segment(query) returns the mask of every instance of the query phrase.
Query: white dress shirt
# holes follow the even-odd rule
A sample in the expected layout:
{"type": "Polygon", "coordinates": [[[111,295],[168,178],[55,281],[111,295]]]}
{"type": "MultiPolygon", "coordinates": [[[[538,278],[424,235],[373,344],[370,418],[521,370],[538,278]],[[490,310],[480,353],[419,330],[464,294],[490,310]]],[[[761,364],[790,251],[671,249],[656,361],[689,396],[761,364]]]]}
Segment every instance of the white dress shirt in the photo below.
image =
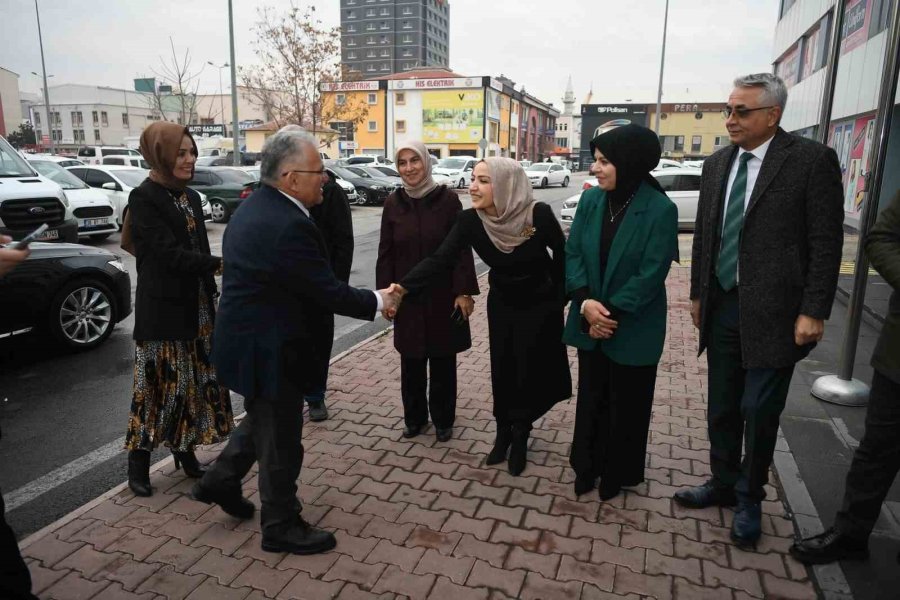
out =
{"type": "MultiPolygon", "coordinates": [[[[293,203],[309,218],[311,218],[309,211],[303,204],[296,199],[285,192],[279,189],[278,191],[281,193],[293,203]]],[[[377,311],[382,311],[384,307],[384,302],[380,293],[372,291],[376,298],[377,304],[377,311]]]]}
{"type": "MultiPolygon", "coordinates": [[[[747,182],[746,191],[744,199],[744,211],[746,211],[748,205],[765,156],[772,140],[773,136],[755,149],[748,151],[741,148],[731,168],[726,188],[725,201],[722,214],[726,214],[734,181],[735,181],[740,164],[741,156],[746,153],[752,154],[754,158],[747,161],[747,182]]],[[[722,229],[724,232],[724,218],[722,218],[722,229]]]]}

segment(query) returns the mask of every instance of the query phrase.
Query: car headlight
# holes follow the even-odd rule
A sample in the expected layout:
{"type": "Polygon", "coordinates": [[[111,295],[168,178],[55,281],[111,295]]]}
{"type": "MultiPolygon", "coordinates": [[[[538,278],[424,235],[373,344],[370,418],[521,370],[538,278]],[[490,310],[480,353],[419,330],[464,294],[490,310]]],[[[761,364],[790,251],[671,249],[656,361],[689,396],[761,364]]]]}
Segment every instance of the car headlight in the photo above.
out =
{"type": "Polygon", "coordinates": [[[381,185],[376,184],[371,186],[371,189],[379,191],[383,191],[387,189],[387,188],[381,185]]]}
{"type": "Polygon", "coordinates": [[[124,273],[128,273],[127,269],[119,258],[109,261],[106,263],[124,273]]]}

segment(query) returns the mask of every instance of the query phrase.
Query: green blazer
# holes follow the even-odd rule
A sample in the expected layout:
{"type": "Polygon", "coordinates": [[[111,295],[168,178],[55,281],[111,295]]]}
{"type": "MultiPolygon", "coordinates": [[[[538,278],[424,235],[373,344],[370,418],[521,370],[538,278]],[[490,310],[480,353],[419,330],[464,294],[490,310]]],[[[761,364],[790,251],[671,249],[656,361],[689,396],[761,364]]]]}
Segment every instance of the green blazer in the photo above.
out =
{"type": "Polygon", "coordinates": [[[646,183],[642,183],[618,230],[610,251],[606,272],[600,272],[600,234],[603,220],[608,213],[606,193],[597,186],[582,193],[566,246],[566,289],[568,293],[587,287],[591,298],[620,309],[619,325],[614,335],[608,340],[597,340],[582,332],[580,307],[571,304],[563,337],[564,343],[583,350],[601,349],[613,361],[625,365],[640,366],[658,364],[662,353],[666,330],[667,302],[665,283],[671,264],[678,257],[678,226],[676,206],[667,196],[646,183]]]}

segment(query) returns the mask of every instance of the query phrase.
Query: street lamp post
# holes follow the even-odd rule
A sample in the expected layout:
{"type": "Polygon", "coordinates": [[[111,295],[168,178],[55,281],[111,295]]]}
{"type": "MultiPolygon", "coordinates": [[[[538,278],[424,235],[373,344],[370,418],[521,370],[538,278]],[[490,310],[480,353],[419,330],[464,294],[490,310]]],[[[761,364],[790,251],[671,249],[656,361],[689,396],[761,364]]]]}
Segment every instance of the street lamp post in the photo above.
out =
{"type": "MultiPolygon", "coordinates": [[[[220,97],[220,105],[221,117],[224,125],[226,123],[225,119],[224,104],[223,90],[222,79],[222,69],[230,66],[231,65],[227,62],[222,65],[217,65],[210,61],[208,61],[208,64],[218,69],[219,71],[219,79],[220,87],[219,85],[220,97]]],[[[227,133],[227,126],[226,128],[226,135],[227,133]]]]}
{"type": "Polygon", "coordinates": [[[660,117],[662,92],[666,42],[669,0],[666,0],[662,45],[659,82],[655,118],[655,131],[658,137],[659,136],[660,128],[660,117]]]}
{"type": "Polygon", "coordinates": [[[231,82],[232,118],[233,159],[234,166],[241,166],[241,157],[239,151],[238,135],[239,131],[238,118],[238,106],[237,97],[236,74],[235,47],[234,38],[233,13],[232,0],[228,0],[228,6],[230,53],[231,82]]]}
{"type": "Polygon", "coordinates": [[[48,124],[50,128],[50,153],[55,154],[55,144],[53,138],[53,124],[51,118],[50,103],[48,87],[44,54],[38,4],[37,0],[35,0],[35,6],[39,38],[43,78],[44,98],[48,124]]]}

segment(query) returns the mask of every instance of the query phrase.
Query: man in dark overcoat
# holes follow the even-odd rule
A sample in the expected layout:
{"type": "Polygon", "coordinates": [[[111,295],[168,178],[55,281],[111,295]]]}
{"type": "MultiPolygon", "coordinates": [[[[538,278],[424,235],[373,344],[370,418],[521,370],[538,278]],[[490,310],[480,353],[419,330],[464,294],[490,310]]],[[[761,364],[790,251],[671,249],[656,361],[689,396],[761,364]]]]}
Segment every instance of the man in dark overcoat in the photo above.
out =
{"type": "Polygon", "coordinates": [[[754,547],[761,533],[761,508],[779,426],[795,364],[807,355],[824,334],[824,322],[830,315],[838,277],[843,237],[843,190],[837,154],[829,147],[785,132],[778,126],[787,100],[786,86],[776,75],[765,73],[736,78],[726,109],[726,125],[732,145],[717,152],[704,162],[692,255],[690,300],[692,319],[700,334],[699,352],[708,351],[708,425],[712,478],[703,485],[677,491],[675,501],[688,508],[738,504],[730,535],[739,547],[754,547]]]}
{"type": "MultiPolygon", "coordinates": [[[[322,187],[323,202],[310,208],[310,214],[322,234],[331,266],[336,278],[345,283],[349,283],[354,249],[354,239],[352,217],[348,199],[342,188],[338,185],[333,174],[326,172],[328,180],[322,187]]],[[[310,391],[305,394],[305,400],[309,408],[309,417],[311,421],[323,421],[329,418],[325,398],[334,334],[334,314],[324,313],[321,320],[314,323],[315,334],[320,340],[316,347],[319,354],[317,362],[317,372],[313,374],[313,381],[310,391]]]]}
{"type": "Polygon", "coordinates": [[[842,507],[836,516],[834,526],[819,535],[804,540],[792,546],[790,552],[796,559],[808,564],[820,564],[849,559],[862,559],[868,557],[868,540],[880,515],[882,506],[900,469],[900,190],[882,212],[866,239],[865,246],[870,263],[893,289],[889,302],[888,311],[871,362],[874,369],[863,438],[855,452],[847,477],[842,507]]]}

